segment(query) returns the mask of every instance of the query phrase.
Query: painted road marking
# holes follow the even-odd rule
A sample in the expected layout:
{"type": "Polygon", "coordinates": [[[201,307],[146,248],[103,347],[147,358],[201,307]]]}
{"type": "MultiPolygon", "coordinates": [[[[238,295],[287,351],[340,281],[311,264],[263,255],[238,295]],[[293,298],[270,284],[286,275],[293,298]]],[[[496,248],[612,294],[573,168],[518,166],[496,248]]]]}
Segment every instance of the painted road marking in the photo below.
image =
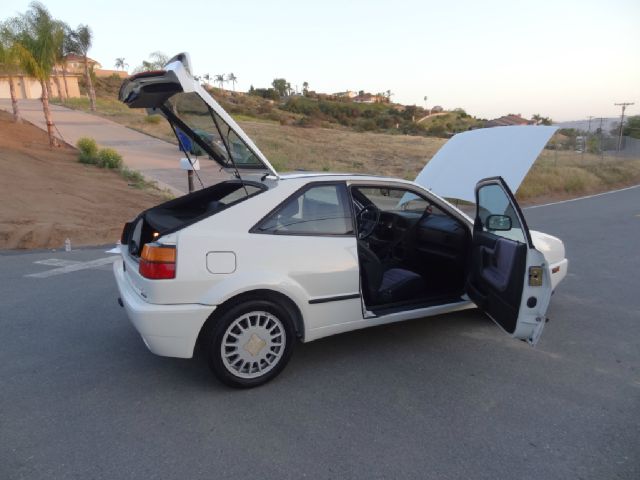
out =
{"type": "Polygon", "coordinates": [[[549,203],[545,204],[526,207],[523,209],[532,209],[549,206],[567,203],[588,199],[606,195],[617,193],[633,189],[640,187],[640,185],[636,185],[624,188],[596,194],[585,196],[567,200],[549,203]]]}
{"type": "Polygon", "coordinates": [[[116,256],[111,256],[107,257],[101,258],[95,260],[84,262],[80,262],[68,265],[42,272],[25,275],[26,277],[39,278],[44,278],[83,270],[97,268],[112,263],[122,257],[116,256]]]}
{"type": "Polygon", "coordinates": [[[41,260],[33,262],[36,264],[47,265],[45,266],[63,267],[78,264],[83,262],[72,260],[68,260],[53,258],[49,259],[41,260]]]}

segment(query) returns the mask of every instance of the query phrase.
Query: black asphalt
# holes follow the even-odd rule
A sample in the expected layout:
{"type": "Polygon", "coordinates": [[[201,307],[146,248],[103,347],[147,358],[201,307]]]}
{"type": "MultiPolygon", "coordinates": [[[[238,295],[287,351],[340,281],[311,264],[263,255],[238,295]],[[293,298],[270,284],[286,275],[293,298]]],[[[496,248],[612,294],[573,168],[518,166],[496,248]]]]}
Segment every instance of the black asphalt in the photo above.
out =
{"type": "Polygon", "coordinates": [[[202,359],[180,360],[157,357],[148,352],[116,301],[116,289],[109,265],[46,278],[23,276],[53,268],[32,262],[52,258],[86,261],[106,256],[104,249],[0,255],[0,479],[174,479],[270,478],[561,479],[640,479],[640,188],[589,199],[525,210],[530,226],[563,238],[571,262],[569,275],[554,296],[543,338],[535,349],[510,339],[476,310],[355,332],[298,346],[286,371],[269,385],[249,391],[230,390],[215,381],[202,359]]]}

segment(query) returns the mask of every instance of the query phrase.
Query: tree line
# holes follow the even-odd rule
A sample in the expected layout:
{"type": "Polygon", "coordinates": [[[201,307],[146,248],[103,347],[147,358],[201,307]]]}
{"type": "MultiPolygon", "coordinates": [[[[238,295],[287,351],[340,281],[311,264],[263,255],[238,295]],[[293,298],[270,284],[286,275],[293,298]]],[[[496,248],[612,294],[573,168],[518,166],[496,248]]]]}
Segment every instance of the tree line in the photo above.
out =
{"type": "Polygon", "coordinates": [[[91,47],[93,35],[89,25],[80,24],[74,29],[64,22],[53,17],[46,7],[39,2],[33,1],[26,12],[0,22],[0,70],[8,75],[13,117],[14,121],[19,122],[21,118],[14,81],[16,75],[25,74],[35,78],[42,88],[41,100],[50,146],[57,146],[58,142],[54,134],[55,128],[49,105],[51,95],[50,84],[52,76],[60,97],[69,97],[67,81],[67,55],[74,54],[83,58],[85,82],[87,86],[91,111],[96,111],[96,97],[88,61],[88,52],[91,47]],[[59,73],[63,76],[64,90],[60,84],[59,73]]]}

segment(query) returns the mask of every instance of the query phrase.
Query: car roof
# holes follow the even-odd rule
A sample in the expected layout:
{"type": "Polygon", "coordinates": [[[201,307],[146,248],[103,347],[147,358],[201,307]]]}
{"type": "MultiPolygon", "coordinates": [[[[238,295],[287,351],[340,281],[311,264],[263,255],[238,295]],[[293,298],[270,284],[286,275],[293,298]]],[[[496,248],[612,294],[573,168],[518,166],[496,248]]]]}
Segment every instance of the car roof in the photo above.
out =
{"type": "Polygon", "coordinates": [[[414,182],[409,181],[393,177],[372,175],[373,174],[344,173],[322,172],[293,171],[282,174],[281,173],[278,180],[299,180],[297,179],[312,181],[316,179],[324,181],[334,180],[333,179],[342,181],[351,179],[356,180],[390,181],[410,184],[414,184],[414,182]]]}

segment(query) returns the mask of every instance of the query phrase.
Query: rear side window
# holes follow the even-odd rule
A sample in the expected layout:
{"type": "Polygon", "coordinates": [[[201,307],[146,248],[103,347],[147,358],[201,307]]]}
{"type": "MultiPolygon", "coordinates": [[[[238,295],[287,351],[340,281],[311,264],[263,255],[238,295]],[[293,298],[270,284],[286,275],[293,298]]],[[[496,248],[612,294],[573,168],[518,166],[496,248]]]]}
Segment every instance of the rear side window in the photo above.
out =
{"type": "Polygon", "coordinates": [[[341,184],[323,184],[310,187],[293,195],[259,224],[253,231],[259,233],[264,233],[288,235],[353,235],[353,225],[345,186],[341,184]]]}

